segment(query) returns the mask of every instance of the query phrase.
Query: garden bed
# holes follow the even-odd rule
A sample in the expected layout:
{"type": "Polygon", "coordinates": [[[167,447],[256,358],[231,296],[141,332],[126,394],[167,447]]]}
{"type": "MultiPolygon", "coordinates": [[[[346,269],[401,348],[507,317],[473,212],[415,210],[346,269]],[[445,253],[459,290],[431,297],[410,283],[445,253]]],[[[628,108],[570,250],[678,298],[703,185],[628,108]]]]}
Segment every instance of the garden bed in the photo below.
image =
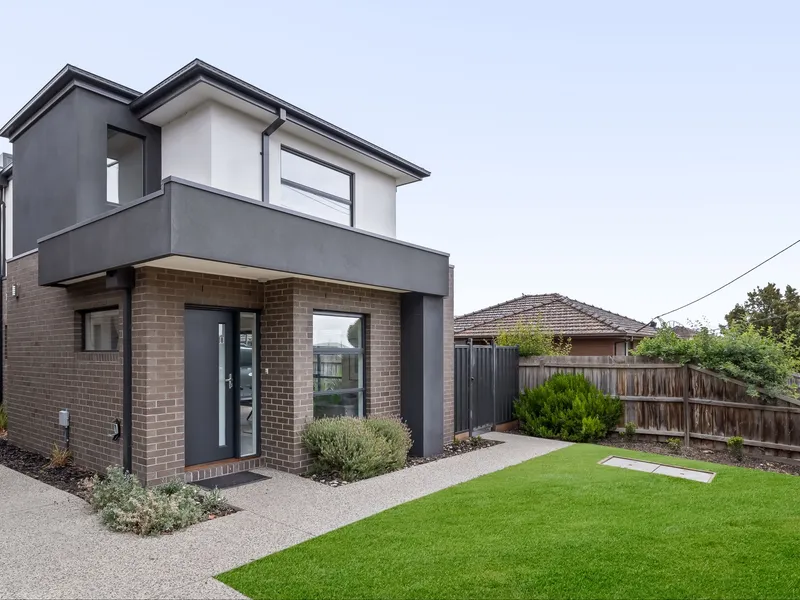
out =
{"type": "Polygon", "coordinates": [[[800,476],[800,464],[788,464],[781,462],[771,461],[769,456],[757,456],[746,454],[739,461],[728,452],[693,446],[682,446],[678,452],[673,451],[667,444],[654,441],[638,440],[628,442],[618,437],[610,437],[596,443],[600,445],[621,448],[656,454],[679,457],[727,465],[743,467],[765,471],[800,476]]]}
{"type": "Polygon", "coordinates": [[[81,484],[95,474],[90,470],[72,465],[61,467],[49,467],[49,459],[40,454],[19,448],[11,444],[5,439],[0,438],[0,465],[4,466],[84,499],[88,500],[87,490],[81,484]]]}
{"type": "MultiPolygon", "coordinates": [[[[480,437],[468,438],[462,441],[445,444],[441,454],[425,457],[408,456],[404,468],[408,468],[471,452],[477,450],[503,443],[498,441],[485,439],[480,437]]],[[[354,482],[347,482],[332,474],[320,473],[312,473],[304,476],[319,483],[334,487],[338,487],[346,485],[354,482]]]]}

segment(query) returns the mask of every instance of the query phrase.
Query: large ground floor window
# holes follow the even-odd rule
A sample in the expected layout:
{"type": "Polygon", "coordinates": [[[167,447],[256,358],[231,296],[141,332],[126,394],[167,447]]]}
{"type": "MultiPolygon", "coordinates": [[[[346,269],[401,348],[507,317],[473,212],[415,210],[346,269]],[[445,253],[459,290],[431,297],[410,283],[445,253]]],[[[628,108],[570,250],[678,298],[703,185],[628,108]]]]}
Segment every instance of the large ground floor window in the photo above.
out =
{"type": "Polygon", "coordinates": [[[365,377],[364,336],[364,316],[337,313],[315,312],[313,316],[313,370],[314,418],[342,416],[364,416],[365,377]]]}

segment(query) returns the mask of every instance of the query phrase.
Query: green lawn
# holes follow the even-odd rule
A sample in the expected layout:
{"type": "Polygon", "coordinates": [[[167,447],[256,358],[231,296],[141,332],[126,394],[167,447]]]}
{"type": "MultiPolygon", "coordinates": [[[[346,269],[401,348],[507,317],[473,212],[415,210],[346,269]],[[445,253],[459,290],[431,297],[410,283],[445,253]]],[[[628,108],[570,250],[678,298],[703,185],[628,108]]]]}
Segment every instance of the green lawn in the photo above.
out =
{"type": "Polygon", "coordinates": [[[220,580],[252,598],[555,598],[777,598],[800,597],[800,478],[589,445],[576,445],[414,501],[220,575],[220,580]],[[598,465],[597,461],[613,453],[714,470],[719,474],[710,485],[598,465]]]}

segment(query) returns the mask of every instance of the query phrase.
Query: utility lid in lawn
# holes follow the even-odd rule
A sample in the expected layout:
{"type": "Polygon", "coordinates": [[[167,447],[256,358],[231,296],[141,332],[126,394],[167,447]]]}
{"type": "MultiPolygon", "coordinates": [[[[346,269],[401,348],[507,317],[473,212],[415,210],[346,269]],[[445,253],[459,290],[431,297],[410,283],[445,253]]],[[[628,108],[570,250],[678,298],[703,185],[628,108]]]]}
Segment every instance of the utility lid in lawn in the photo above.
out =
{"type": "Polygon", "coordinates": [[[600,462],[601,465],[616,467],[687,479],[704,483],[710,483],[716,474],[714,472],[692,469],[684,467],[674,466],[614,456],[610,456],[600,462]]]}

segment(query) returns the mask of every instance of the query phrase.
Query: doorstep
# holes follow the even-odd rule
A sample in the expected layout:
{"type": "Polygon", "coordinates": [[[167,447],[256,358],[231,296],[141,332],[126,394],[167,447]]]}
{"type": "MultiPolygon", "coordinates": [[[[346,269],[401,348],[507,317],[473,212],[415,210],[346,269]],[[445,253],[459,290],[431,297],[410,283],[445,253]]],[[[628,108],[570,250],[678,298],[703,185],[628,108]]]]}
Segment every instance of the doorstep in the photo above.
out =
{"type": "Polygon", "coordinates": [[[221,476],[266,467],[266,457],[250,457],[246,458],[237,458],[190,466],[184,468],[184,478],[185,482],[190,483],[221,476]]]}

